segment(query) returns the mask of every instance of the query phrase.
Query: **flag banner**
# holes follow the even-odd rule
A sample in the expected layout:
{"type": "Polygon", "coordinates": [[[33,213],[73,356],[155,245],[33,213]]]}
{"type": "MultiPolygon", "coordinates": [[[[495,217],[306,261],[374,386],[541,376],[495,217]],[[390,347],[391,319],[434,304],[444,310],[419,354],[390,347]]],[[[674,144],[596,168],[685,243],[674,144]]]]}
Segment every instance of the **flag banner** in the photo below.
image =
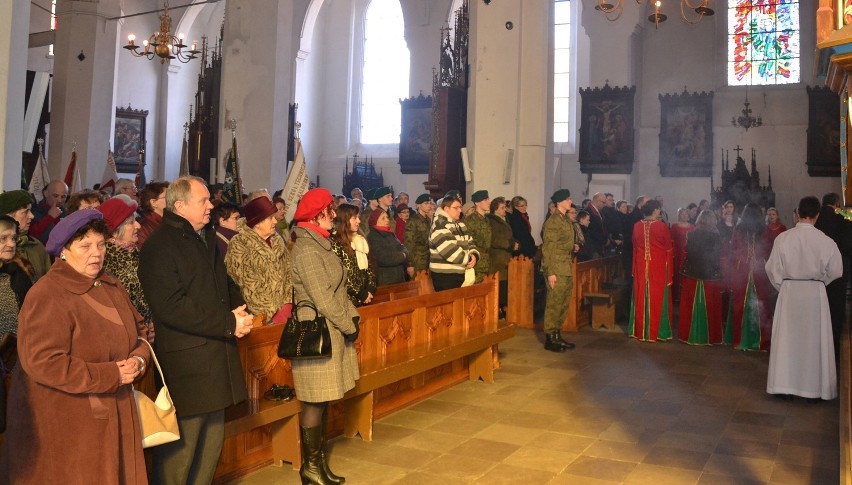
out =
{"type": "Polygon", "coordinates": [[[188,137],[184,136],[182,144],[182,149],[181,153],[180,166],[179,176],[181,177],[190,175],[189,171],[188,162],[188,143],[187,138],[188,137]]]}
{"type": "Polygon", "coordinates": [[[144,168],[145,167],[144,158],[144,151],[140,150],[139,153],[138,167],[135,178],[135,183],[137,190],[141,190],[146,184],[144,168]]]}
{"type": "Polygon", "coordinates": [[[42,143],[40,141],[38,157],[34,171],[29,183],[28,191],[34,195],[39,202],[43,197],[43,191],[49,182],[49,177],[47,169],[47,163],[44,157],[42,143]]]}
{"type": "Polygon", "coordinates": [[[296,153],[295,158],[285,180],[281,196],[286,201],[286,212],[285,219],[290,222],[295,214],[297,204],[309,187],[309,182],[306,167],[306,163],[300,139],[296,138],[296,153]]]}
{"type": "Polygon", "coordinates": [[[64,177],[64,182],[70,189],[74,182],[74,173],[76,169],[76,163],[77,157],[76,150],[72,150],[71,160],[67,168],[66,173],[64,177]]]}
{"type": "Polygon", "coordinates": [[[75,166],[73,177],[73,183],[69,187],[69,195],[74,193],[79,192],[84,189],[81,179],[80,170],[75,166]]]}
{"type": "Polygon", "coordinates": [[[239,177],[238,160],[236,149],[236,140],[234,140],[234,146],[230,148],[226,154],[226,165],[225,176],[222,199],[242,206],[242,184],[239,177]]]}
{"type": "Polygon", "coordinates": [[[104,173],[99,190],[107,193],[114,196],[115,184],[118,179],[117,169],[112,150],[108,150],[107,160],[104,173]]]}

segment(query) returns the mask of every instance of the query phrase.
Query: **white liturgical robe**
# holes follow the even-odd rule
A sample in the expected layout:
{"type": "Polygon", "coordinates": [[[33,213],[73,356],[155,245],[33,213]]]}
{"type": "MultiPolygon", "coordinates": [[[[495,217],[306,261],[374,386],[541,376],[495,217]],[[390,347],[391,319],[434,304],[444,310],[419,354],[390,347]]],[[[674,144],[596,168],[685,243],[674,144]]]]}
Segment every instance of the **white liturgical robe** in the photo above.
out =
{"type": "Polygon", "coordinates": [[[779,291],[773,322],[767,390],[771,394],[787,394],[810,398],[832,399],[837,397],[837,382],[831,321],[825,285],[842,276],[842,257],[834,241],[810,224],[799,222],[796,227],[782,233],[775,239],[771,254],[765,266],[769,280],[779,291]]]}

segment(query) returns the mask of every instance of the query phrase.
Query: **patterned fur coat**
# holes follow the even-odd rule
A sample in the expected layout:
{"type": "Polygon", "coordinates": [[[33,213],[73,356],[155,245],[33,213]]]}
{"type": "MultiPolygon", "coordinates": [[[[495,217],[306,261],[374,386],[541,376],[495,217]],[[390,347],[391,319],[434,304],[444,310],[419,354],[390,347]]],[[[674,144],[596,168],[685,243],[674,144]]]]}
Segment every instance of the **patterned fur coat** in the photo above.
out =
{"type": "Polygon", "coordinates": [[[253,229],[243,225],[239,233],[230,240],[229,248],[225,258],[225,265],[229,275],[239,287],[251,313],[258,315],[263,314],[267,321],[285,304],[292,300],[292,287],[290,277],[291,260],[289,251],[284,241],[276,231],[269,239],[270,244],[263,240],[253,229]]]}

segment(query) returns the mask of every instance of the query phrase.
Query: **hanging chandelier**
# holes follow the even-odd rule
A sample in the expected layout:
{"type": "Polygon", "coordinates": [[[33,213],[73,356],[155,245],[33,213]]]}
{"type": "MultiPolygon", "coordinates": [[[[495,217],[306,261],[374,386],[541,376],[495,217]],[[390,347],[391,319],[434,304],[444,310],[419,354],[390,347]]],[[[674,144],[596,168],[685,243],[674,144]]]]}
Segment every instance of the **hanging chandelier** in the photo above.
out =
{"type": "Polygon", "coordinates": [[[741,112],[742,116],[732,116],[732,125],[735,127],[741,127],[748,131],[748,129],[762,126],[762,117],[758,116],[756,117],[752,116],[752,110],[750,107],[750,103],[747,94],[746,95],[744,106],[741,112]]]}
{"type": "Polygon", "coordinates": [[[196,57],[199,53],[197,40],[192,41],[192,49],[186,50],[188,46],[184,44],[184,34],[180,33],[176,36],[171,33],[172,21],[168,13],[168,1],[164,1],[164,5],[160,21],[159,31],[155,32],[147,39],[142,42],[142,51],[135,43],[136,36],[131,33],[128,37],[128,43],[124,47],[135,57],[145,57],[150,60],[157,56],[162,64],[167,60],[176,59],[185,64],[196,57]]]}
{"type": "MultiPolygon", "coordinates": [[[[680,0],[681,19],[690,24],[698,24],[704,17],[714,15],[715,11],[709,7],[709,0],[697,0],[695,4],[689,0],[680,0]]],[[[607,20],[612,21],[618,20],[622,14],[625,0],[597,0],[597,5],[593,8],[604,13],[607,20]]],[[[667,15],[662,12],[662,4],[661,0],[654,1],[648,0],[648,4],[654,6],[654,11],[648,18],[649,22],[654,23],[656,28],[661,23],[667,20],[667,15]]],[[[642,5],[646,0],[636,0],[637,5],[642,5]]]]}

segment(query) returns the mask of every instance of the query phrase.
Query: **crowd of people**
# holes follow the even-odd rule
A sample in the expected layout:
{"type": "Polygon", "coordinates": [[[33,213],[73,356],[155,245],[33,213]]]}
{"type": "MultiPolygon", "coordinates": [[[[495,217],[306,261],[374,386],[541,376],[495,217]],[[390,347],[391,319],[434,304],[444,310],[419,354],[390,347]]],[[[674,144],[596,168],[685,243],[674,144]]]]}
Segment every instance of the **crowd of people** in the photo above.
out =
{"type": "MultiPolygon", "coordinates": [[[[144,483],[147,478],[131,384],[148,375],[150,356],[143,338],[155,346],[177,410],[182,439],[154,448],[151,474],[159,483],[210,483],[223,446],[224,409],[247,398],[237,344],[258,323],[283,323],[301,300],[310,301],[329,323],[332,339],[332,358],[291,362],[296,393],[303,406],[299,419],[305,460],[300,472],[304,483],[343,483],[329,468],[325,450],[327,407],[353,387],[359,375],[355,347],[361,325],[357,307],[371,304],[378,288],[427,274],[436,292],[475,284],[498,274],[500,316],[506,315],[508,264],[514,255],[538,260],[547,292],[544,322],[545,350],[562,353],[575,347],[560,335],[573,289],[573,261],[620,256],[633,287],[628,333],[643,342],[677,338],[694,345],[726,344],[740,350],[768,350],[772,346],[768,392],[826,399],[837,396],[833,362],[826,357],[845,319],[845,278],[841,255],[852,251],[849,223],[833,211],[841,203],[836,193],[799,202],[796,227],[787,231],[775,209],[748,204],[738,209],[731,200],[715,208],[705,201],[682,208],[670,225],[662,198],[639,197],[634,206],[602,192],[576,206],[566,188],[553,193],[537,247],[524,197],[491,197],[487,189],[474,192],[467,203],[456,190],[436,200],[428,193],[412,199],[386,186],[337,196],[322,188],[308,190],[288,222],[286,200],[263,189],[248,193],[243,206],[221,200],[221,191],[189,175],[170,182],[150,182],[140,192],[131,180],[119,180],[112,195],[88,189],[71,195],[62,180],[49,183],[38,201],[25,190],[0,193],[0,330],[16,337],[19,362],[11,372],[8,421],[0,473],[14,481],[43,482],[71,474],[86,482],[114,481],[116,472],[126,482],[144,483]],[[96,441],[104,444],[85,459],[56,459],[96,441]],[[804,348],[815,349],[816,361],[794,359],[804,348]],[[800,327],[806,319],[822,322],[817,331],[800,327]],[[673,322],[673,304],[679,304],[679,322],[673,322]]],[[[311,310],[297,306],[298,317],[312,318],[311,310]]]]}

